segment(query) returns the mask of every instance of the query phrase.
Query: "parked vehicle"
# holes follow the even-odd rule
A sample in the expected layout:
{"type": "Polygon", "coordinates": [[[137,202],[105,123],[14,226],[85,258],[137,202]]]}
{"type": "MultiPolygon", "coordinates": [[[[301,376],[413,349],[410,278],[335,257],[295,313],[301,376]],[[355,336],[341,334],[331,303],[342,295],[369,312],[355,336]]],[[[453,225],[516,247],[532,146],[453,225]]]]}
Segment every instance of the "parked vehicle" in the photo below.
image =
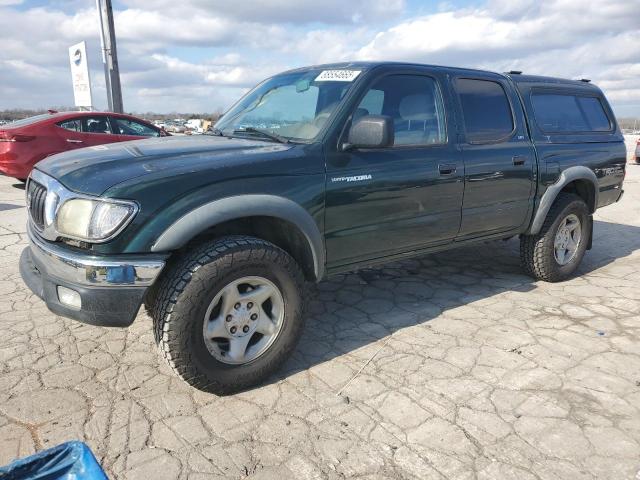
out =
{"type": "Polygon", "coordinates": [[[638,139],[636,143],[635,154],[635,163],[640,164],[640,139],[638,139]]]}
{"type": "Polygon", "coordinates": [[[295,69],[272,77],[245,95],[217,124],[211,135],[155,139],[63,154],[43,162],[34,169],[27,186],[30,247],[22,254],[21,273],[27,284],[58,314],[92,324],[124,327],[131,324],[143,302],[153,319],[156,343],[174,371],[194,387],[224,394],[254,385],[275,371],[293,351],[303,328],[304,281],[319,282],[327,276],[396,260],[490,240],[519,236],[523,269],[534,278],[555,283],[572,276],[592,242],[593,212],[621,199],[626,153],[622,134],[602,90],[584,81],[400,63],[348,63],[295,69]]]}
{"type": "Polygon", "coordinates": [[[4,125],[0,130],[0,171],[6,175],[20,179],[26,179],[34,165],[45,158],[61,152],[86,147],[150,137],[156,137],[166,135],[164,131],[143,120],[130,115],[100,112],[66,112],[60,113],[52,111],[47,114],[38,115],[4,125]]]}
{"type": "Polygon", "coordinates": [[[168,130],[174,133],[184,133],[187,131],[187,127],[183,124],[173,123],[168,128],[168,130]]]}

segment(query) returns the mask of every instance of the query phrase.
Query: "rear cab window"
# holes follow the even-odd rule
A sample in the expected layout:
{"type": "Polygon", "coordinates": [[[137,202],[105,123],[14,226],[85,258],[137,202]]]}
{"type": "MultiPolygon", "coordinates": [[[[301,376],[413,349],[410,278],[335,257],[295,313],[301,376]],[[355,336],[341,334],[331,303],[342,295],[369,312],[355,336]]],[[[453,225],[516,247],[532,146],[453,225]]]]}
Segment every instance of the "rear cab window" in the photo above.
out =
{"type": "Polygon", "coordinates": [[[565,93],[534,90],[531,94],[531,101],[536,124],[544,133],[578,133],[611,132],[613,128],[613,123],[608,116],[602,103],[598,96],[569,92],[565,93]]]}

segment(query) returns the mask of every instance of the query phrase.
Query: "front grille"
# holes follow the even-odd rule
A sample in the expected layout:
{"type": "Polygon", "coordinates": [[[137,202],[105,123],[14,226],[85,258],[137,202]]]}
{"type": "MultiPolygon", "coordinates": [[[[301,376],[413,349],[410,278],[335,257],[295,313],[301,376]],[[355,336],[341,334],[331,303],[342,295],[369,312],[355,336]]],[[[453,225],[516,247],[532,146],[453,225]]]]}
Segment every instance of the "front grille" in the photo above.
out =
{"type": "Polygon", "coordinates": [[[30,216],[35,225],[40,229],[44,229],[45,207],[45,202],[47,193],[47,189],[42,185],[34,180],[30,179],[28,185],[28,191],[27,196],[29,204],[29,208],[30,216]]]}

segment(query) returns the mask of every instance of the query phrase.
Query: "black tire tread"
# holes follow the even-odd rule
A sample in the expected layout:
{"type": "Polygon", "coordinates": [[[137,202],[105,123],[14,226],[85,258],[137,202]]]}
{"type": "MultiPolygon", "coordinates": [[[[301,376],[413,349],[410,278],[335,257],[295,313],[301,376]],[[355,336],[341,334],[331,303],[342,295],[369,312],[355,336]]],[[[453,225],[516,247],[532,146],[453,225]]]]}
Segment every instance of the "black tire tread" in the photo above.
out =
{"type": "Polygon", "coordinates": [[[571,193],[561,192],[551,207],[547,215],[539,233],[535,235],[522,235],[520,241],[520,258],[522,266],[527,274],[539,280],[550,282],[556,282],[561,280],[565,277],[560,276],[556,269],[551,268],[551,263],[547,260],[554,257],[554,253],[552,243],[545,241],[548,235],[552,235],[555,233],[550,231],[557,218],[560,214],[567,206],[576,201],[584,203],[583,199],[577,195],[571,193]]]}
{"type": "MultiPolygon", "coordinates": [[[[215,382],[205,376],[195,368],[189,350],[182,347],[182,338],[187,335],[185,323],[174,321],[172,315],[178,301],[184,301],[187,287],[197,276],[199,270],[206,266],[214,265],[215,269],[208,274],[216,275],[221,268],[230,267],[239,262],[250,260],[268,260],[277,263],[286,268],[290,276],[300,290],[304,306],[304,291],[305,285],[302,272],[296,262],[288,253],[271,243],[255,237],[235,235],[222,238],[195,246],[192,250],[173,259],[167,267],[151,296],[145,304],[153,320],[155,341],[160,351],[172,370],[186,382],[198,389],[220,394],[225,394],[245,388],[255,382],[239,378],[233,387],[215,382]]],[[[275,364],[266,365],[262,370],[272,372],[288,356],[283,354],[275,364]]],[[[303,307],[295,315],[302,320],[303,307]]],[[[286,350],[293,350],[295,343],[287,346],[286,350]]]]}

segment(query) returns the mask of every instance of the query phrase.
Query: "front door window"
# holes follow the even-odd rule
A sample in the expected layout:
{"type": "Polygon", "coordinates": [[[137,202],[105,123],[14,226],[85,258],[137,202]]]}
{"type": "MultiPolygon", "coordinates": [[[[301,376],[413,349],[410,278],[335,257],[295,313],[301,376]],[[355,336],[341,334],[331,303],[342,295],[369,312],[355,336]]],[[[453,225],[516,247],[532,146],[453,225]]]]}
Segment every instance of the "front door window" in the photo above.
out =
{"type": "Polygon", "coordinates": [[[437,84],[431,77],[415,75],[392,75],[386,76],[375,82],[367,92],[353,114],[353,121],[367,115],[383,115],[390,116],[393,120],[396,146],[414,146],[442,144],[446,142],[446,133],[443,102],[437,84]]]}

